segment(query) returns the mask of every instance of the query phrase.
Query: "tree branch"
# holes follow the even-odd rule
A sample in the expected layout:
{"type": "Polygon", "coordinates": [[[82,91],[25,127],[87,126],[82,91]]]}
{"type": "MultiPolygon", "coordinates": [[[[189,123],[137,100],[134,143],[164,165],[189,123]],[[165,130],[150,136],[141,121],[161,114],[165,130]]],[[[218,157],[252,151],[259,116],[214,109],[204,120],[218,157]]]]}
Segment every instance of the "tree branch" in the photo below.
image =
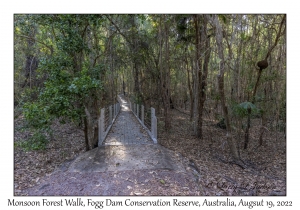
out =
{"type": "Polygon", "coordinates": [[[123,34],[119,28],[109,16],[110,15],[105,15],[105,16],[111,23],[112,24],[116,27],[117,30],[124,38],[131,46],[132,44],[127,37],[123,34]]]}
{"type": "MultiPolygon", "coordinates": [[[[282,34],[281,34],[283,23],[284,23],[286,19],[286,15],[284,15],[280,24],[280,26],[275,40],[274,44],[269,50],[265,58],[265,60],[267,60],[271,53],[273,49],[274,49],[278,42],[280,37],[282,34]]],[[[284,30],[285,32],[285,29],[284,30]]]]}
{"type": "Polygon", "coordinates": [[[17,36],[28,39],[32,40],[43,45],[49,49],[50,49],[52,55],[53,53],[53,47],[46,44],[32,37],[31,37],[24,35],[15,35],[17,36]]]}

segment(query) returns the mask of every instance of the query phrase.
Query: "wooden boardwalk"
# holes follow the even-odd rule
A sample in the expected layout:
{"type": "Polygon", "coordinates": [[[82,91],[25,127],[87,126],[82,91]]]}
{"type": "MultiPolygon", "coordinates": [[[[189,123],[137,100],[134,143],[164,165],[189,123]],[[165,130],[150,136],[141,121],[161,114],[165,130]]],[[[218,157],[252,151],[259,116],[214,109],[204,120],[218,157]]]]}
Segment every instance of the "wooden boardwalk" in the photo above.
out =
{"type": "Polygon", "coordinates": [[[153,142],[146,131],[141,125],[135,117],[129,108],[129,104],[128,103],[124,98],[123,96],[120,96],[121,105],[121,109],[119,114],[111,129],[102,145],[123,145],[146,144],[153,144],[153,142]]]}

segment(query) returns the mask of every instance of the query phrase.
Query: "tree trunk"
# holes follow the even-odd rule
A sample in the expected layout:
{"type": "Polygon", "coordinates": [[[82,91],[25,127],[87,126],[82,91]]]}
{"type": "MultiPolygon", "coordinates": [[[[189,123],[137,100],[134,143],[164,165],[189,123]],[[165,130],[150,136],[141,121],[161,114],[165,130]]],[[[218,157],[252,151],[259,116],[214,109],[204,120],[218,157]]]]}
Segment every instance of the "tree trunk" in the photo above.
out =
{"type": "Polygon", "coordinates": [[[31,88],[36,85],[35,82],[33,84],[32,81],[35,81],[35,74],[36,70],[38,67],[38,60],[34,54],[33,50],[34,50],[35,43],[36,27],[34,26],[32,26],[32,28],[29,33],[28,35],[27,44],[27,49],[25,54],[26,58],[26,61],[24,70],[25,80],[21,87],[23,88],[28,85],[31,88]]]}
{"type": "Polygon", "coordinates": [[[160,38],[160,56],[159,61],[160,71],[161,89],[161,93],[163,101],[164,109],[164,114],[165,130],[169,130],[171,127],[171,120],[169,112],[170,112],[170,76],[169,55],[169,28],[168,23],[164,22],[166,17],[164,17],[163,26],[165,27],[162,27],[162,22],[160,22],[159,36],[160,38]],[[165,45],[164,49],[164,53],[163,50],[163,44],[165,45]],[[162,59],[164,54],[164,60],[162,59]],[[164,44],[163,42],[164,39],[164,44]]]}
{"type": "MultiPolygon", "coordinates": [[[[235,63],[233,73],[233,82],[232,93],[232,97],[237,103],[240,99],[240,84],[239,80],[240,74],[240,65],[241,55],[243,44],[243,43],[244,42],[240,41],[237,51],[237,54],[235,63]]],[[[237,15],[238,17],[238,22],[235,27],[237,32],[237,28],[241,25],[242,21],[242,15],[237,15]]],[[[236,36],[238,35],[236,34],[235,34],[236,36]]],[[[237,33],[236,31],[235,33],[237,33]]]]}
{"type": "Polygon", "coordinates": [[[86,103],[85,106],[85,110],[84,108],[85,113],[84,122],[84,127],[85,139],[86,149],[89,150],[93,149],[96,147],[98,147],[98,126],[99,114],[100,116],[98,105],[99,105],[97,100],[93,99],[86,103]]]}
{"type": "Polygon", "coordinates": [[[84,125],[84,129],[85,143],[86,151],[89,151],[90,148],[89,143],[88,128],[88,124],[86,115],[83,119],[84,125]]]}
{"type": "Polygon", "coordinates": [[[189,68],[188,63],[187,57],[185,57],[186,69],[187,73],[188,87],[190,98],[190,106],[191,104],[190,111],[190,120],[191,122],[193,118],[194,102],[194,97],[192,87],[191,81],[189,68]]]}
{"type": "Polygon", "coordinates": [[[202,128],[203,122],[203,117],[204,105],[206,98],[206,83],[208,71],[208,65],[210,57],[210,50],[211,52],[210,45],[210,39],[207,35],[207,24],[208,22],[207,17],[208,19],[207,15],[204,15],[203,18],[203,26],[201,32],[201,44],[204,43],[205,43],[204,53],[205,57],[204,58],[203,69],[201,73],[202,75],[200,86],[199,95],[199,109],[198,126],[199,133],[198,131],[198,136],[201,140],[203,137],[203,132],[202,128]]]}
{"type": "MultiPolygon", "coordinates": [[[[286,16],[284,15],[282,19],[281,23],[278,30],[274,44],[270,47],[264,60],[266,63],[267,61],[267,60],[270,56],[272,51],[276,46],[278,42],[280,37],[282,34],[282,28],[285,21],[286,16]]],[[[248,109],[247,124],[246,130],[245,133],[245,138],[244,149],[247,149],[249,141],[249,131],[251,124],[250,118],[251,116],[251,109],[248,109]]],[[[254,105],[256,98],[255,100],[257,90],[262,72],[263,68],[259,67],[261,68],[258,71],[257,80],[255,84],[254,90],[252,96],[252,102],[254,105]]],[[[285,28],[284,26],[284,30],[285,32],[285,28]]],[[[267,65],[268,67],[268,62],[267,65]]]]}
{"type": "Polygon", "coordinates": [[[225,94],[224,89],[224,82],[225,64],[222,39],[223,41],[223,32],[219,22],[218,17],[217,15],[214,15],[214,20],[213,18],[216,34],[216,40],[218,51],[219,59],[221,60],[220,62],[218,80],[220,99],[224,115],[225,123],[226,123],[227,137],[232,156],[235,160],[239,160],[239,157],[238,152],[236,147],[236,143],[232,136],[231,132],[231,125],[227,107],[226,104],[225,94]]]}
{"type": "Polygon", "coordinates": [[[194,114],[195,122],[195,128],[194,126],[195,131],[195,135],[201,139],[202,137],[202,125],[201,127],[202,119],[199,118],[203,116],[200,112],[200,102],[201,96],[202,90],[201,92],[202,76],[202,60],[200,55],[201,53],[201,39],[199,29],[199,15],[195,15],[193,16],[194,20],[194,24],[196,40],[195,43],[196,44],[195,49],[196,47],[195,54],[195,65],[196,69],[195,76],[195,87],[194,91],[195,97],[195,104],[194,108],[195,110],[194,114]]]}

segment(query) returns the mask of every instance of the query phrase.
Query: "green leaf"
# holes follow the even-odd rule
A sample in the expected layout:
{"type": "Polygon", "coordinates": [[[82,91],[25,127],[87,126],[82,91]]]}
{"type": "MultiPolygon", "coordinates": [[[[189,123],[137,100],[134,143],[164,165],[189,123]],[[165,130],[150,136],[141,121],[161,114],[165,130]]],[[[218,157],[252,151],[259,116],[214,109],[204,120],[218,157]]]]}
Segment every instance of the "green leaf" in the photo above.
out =
{"type": "Polygon", "coordinates": [[[225,25],[227,23],[227,19],[225,15],[221,14],[218,15],[219,17],[223,22],[225,25]]]}
{"type": "Polygon", "coordinates": [[[217,57],[216,58],[216,63],[218,63],[218,65],[221,61],[221,59],[217,57]]]}
{"type": "Polygon", "coordinates": [[[248,109],[252,109],[252,110],[256,109],[256,107],[253,103],[249,102],[244,102],[238,105],[241,106],[239,107],[246,109],[247,110],[248,109]]]}

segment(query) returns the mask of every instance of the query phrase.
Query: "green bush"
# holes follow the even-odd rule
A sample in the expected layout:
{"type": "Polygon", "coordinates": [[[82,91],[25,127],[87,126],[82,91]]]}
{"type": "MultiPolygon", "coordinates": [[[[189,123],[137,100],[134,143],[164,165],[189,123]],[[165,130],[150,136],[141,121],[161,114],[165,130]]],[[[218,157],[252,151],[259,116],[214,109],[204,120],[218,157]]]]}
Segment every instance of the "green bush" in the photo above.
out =
{"type": "Polygon", "coordinates": [[[262,110],[258,109],[253,103],[249,102],[246,101],[239,104],[236,104],[232,105],[232,111],[235,116],[242,118],[247,117],[249,114],[248,110],[251,110],[251,115],[254,116],[260,116],[262,110]]]}
{"type": "Polygon", "coordinates": [[[24,140],[16,143],[15,146],[19,146],[20,147],[26,151],[39,150],[45,150],[48,143],[48,141],[45,135],[40,132],[35,132],[32,137],[31,136],[28,140],[24,140]]]}

